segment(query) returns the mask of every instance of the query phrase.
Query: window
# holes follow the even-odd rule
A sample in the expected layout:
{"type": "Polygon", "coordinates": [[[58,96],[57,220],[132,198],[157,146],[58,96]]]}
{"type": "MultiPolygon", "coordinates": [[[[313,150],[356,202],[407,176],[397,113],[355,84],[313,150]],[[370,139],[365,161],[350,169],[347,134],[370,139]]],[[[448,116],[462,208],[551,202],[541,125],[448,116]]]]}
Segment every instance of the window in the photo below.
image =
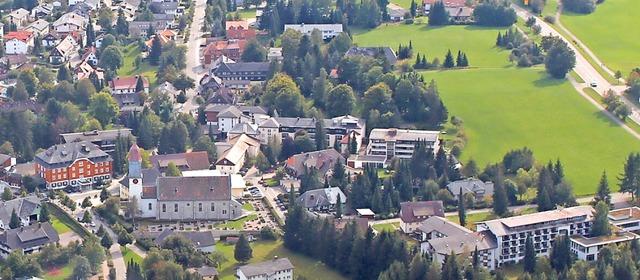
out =
{"type": "Polygon", "coordinates": [[[212,212],[215,211],[215,204],[213,203],[212,202],[210,208],[212,212]]]}
{"type": "Polygon", "coordinates": [[[162,204],[162,212],[165,213],[166,211],[166,204],[162,204]]]}
{"type": "Polygon", "coordinates": [[[178,205],[176,202],[174,205],[174,212],[178,213],[176,212],[178,212],[178,205]]]}
{"type": "Polygon", "coordinates": [[[148,210],[152,210],[152,203],[148,203],[148,210]]]}
{"type": "Polygon", "coordinates": [[[202,212],[203,210],[203,208],[202,203],[199,203],[198,206],[199,212],[202,212]]]}
{"type": "Polygon", "coordinates": [[[83,166],[83,162],[81,160],[79,163],[80,168],[81,167],[83,166]]]}
{"type": "Polygon", "coordinates": [[[226,214],[228,212],[226,210],[222,210],[222,214],[226,214]]]}

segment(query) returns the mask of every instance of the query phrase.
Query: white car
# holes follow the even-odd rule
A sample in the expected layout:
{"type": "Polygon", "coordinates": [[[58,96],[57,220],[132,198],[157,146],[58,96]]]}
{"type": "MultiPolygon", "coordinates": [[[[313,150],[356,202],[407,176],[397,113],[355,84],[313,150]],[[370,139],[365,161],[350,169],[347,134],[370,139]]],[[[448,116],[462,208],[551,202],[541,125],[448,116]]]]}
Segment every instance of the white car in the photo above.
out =
{"type": "Polygon", "coordinates": [[[592,81],[590,84],[591,87],[597,87],[597,82],[596,81],[592,81]]]}

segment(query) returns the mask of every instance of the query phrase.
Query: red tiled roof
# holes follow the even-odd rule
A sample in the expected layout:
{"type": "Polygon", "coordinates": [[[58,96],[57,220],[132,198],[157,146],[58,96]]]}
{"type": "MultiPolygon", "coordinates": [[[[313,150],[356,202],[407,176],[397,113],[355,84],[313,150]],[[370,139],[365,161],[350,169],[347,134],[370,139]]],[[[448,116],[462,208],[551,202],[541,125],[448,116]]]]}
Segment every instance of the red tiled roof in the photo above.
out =
{"type": "Polygon", "coordinates": [[[83,55],[81,59],[81,61],[85,61],[88,56],[92,53],[96,53],[96,48],[92,46],[91,47],[87,49],[85,53],[83,55]]]}
{"type": "Polygon", "coordinates": [[[233,29],[238,29],[240,28],[245,29],[249,29],[249,23],[246,21],[226,21],[226,30],[233,29]]]}
{"type": "Polygon", "coordinates": [[[139,148],[136,143],[135,144],[134,142],[129,151],[129,160],[132,161],[142,161],[141,153],[140,152],[139,148]]]}
{"type": "Polygon", "coordinates": [[[33,36],[33,33],[28,31],[22,30],[18,31],[14,31],[10,32],[5,35],[5,40],[8,40],[17,39],[21,41],[26,42],[30,40],[33,36]]]}
{"type": "Polygon", "coordinates": [[[246,44],[246,40],[225,40],[227,41],[222,41],[212,42],[208,45],[207,46],[204,51],[204,55],[210,55],[214,52],[219,51],[238,49],[240,53],[242,53],[244,49],[246,44]]]}

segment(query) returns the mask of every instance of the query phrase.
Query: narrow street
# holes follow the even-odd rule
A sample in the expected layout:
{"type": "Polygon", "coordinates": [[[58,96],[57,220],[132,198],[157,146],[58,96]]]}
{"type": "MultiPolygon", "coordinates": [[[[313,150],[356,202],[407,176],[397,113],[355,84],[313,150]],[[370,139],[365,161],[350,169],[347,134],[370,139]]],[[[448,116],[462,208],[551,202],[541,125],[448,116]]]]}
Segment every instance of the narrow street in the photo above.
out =
{"type": "Polygon", "coordinates": [[[199,81],[205,71],[202,67],[200,61],[200,44],[203,33],[201,30],[204,22],[206,4],[206,0],[194,0],[195,10],[192,23],[189,29],[190,31],[190,36],[187,44],[187,57],[185,73],[195,80],[196,87],[195,89],[191,89],[186,92],[188,100],[183,104],[175,104],[180,108],[181,106],[183,112],[187,113],[197,109],[198,105],[195,101],[196,95],[197,97],[199,81]]]}

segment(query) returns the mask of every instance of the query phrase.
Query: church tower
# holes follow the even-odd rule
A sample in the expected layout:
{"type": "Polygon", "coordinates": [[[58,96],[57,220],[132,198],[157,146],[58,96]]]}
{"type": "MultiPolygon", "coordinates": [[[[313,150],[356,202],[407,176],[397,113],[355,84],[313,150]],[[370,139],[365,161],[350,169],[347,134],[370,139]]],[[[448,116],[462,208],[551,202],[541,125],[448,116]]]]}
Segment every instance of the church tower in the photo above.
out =
{"type": "Polygon", "coordinates": [[[129,151],[128,167],[129,193],[130,198],[137,195],[139,201],[142,196],[142,159],[140,150],[136,143],[133,143],[129,151]]]}

